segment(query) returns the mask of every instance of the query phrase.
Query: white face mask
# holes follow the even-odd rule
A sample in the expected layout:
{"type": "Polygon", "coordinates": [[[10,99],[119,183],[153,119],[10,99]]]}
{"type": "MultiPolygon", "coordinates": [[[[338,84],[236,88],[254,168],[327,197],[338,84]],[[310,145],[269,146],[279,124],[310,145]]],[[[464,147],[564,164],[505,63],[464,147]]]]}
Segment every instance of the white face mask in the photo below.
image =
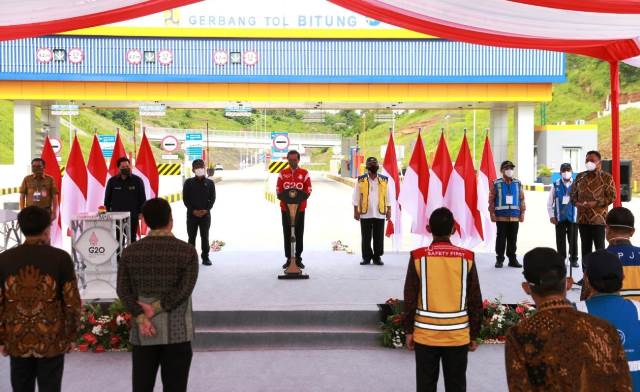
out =
{"type": "Polygon", "coordinates": [[[596,168],[596,163],[589,161],[590,162],[586,162],[585,166],[588,171],[594,171],[596,168]]]}
{"type": "Polygon", "coordinates": [[[572,178],[572,172],[570,171],[566,171],[568,172],[562,172],[562,177],[564,180],[568,180],[572,178]]]}
{"type": "Polygon", "coordinates": [[[505,176],[509,178],[512,178],[514,173],[514,170],[512,169],[508,169],[504,171],[505,176]]]}
{"type": "Polygon", "coordinates": [[[203,168],[197,168],[199,169],[195,169],[195,175],[199,177],[201,177],[205,175],[205,169],[203,168]]]}

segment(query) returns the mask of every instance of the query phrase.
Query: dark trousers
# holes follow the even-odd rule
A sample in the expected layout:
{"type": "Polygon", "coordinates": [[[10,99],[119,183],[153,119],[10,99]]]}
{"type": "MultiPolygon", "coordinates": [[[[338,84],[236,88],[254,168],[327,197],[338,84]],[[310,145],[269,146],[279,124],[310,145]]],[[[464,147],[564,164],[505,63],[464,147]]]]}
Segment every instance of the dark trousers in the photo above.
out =
{"type": "Polygon", "coordinates": [[[567,256],[567,249],[566,245],[568,240],[569,246],[569,257],[571,262],[577,262],[578,258],[577,244],[578,228],[576,223],[567,221],[559,222],[555,226],[557,251],[564,260],[567,256]]]}
{"type": "Polygon", "coordinates": [[[208,257],[210,247],[209,240],[209,232],[211,224],[211,215],[207,214],[206,216],[200,217],[196,217],[191,214],[189,214],[187,218],[187,223],[188,243],[195,247],[196,237],[199,229],[200,232],[201,244],[201,257],[203,258],[208,257]]]}
{"type": "Polygon", "coordinates": [[[136,242],[137,238],[137,234],[139,223],[138,215],[136,212],[135,219],[132,214],[131,223],[131,234],[130,243],[136,242]]]}
{"type": "Polygon", "coordinates": [[[497,235],[495,247],[497,261],[504,261],[505,257],[505,246],[506,248],[506,254],[509,260],[517,260],[516,256],[517,242],[517,237],[519,226],[519,222],[507,222],[500,221],[496,222],[497,230],[497,235]]]}
{"type": "Polygon", "coordinates": [[[383,243],[384,245],[384,227],[385,219],[369,218],[367,219],[360,219],[360,223],[362,240],[361,246],[362,252],[362,257],[364,261],[379,260],[384,253],[383,243]],[[372,251],[371,244],[373,238],[373,249],[372,251]]]}
{"type": "Polygon", "coordinates": [[[186,392],[187,390],[189,371],[192,358],[192,348],[190,342],[173,344],[145,346],[133,345],[132,357],[133,367],[132,375],[133,381],[133,392],[153,392],[155,384],[158,367],[160,367],[163,387],[163,391],[168,392],[186,392]]]}
{"type": "Polygon", "coordinates": [[[36,381],[37,381],[39,392],[60,392],[64,367],[64,354],[59,356],[48,358],[28,358],[10,357],[10,364],[11,384],[14,392],[34,392],[36,381]]]}
{"type": "MultiPolygon", "coordinates": [[[[296,245],[295,256],[300,259],[303,251],[304,221],[305,212],[298,212],[296,216],[295,229],[296,245]]],[[[290,220],[289,212],[281,211],[282,215],[282,222],[284,241],[284,248],[286,257],[288,260],[291,256],[291,235],[290,220]]]]}
{"type": "Polygon", "coordinates": [[[466,391],[466,374],[468,354],[468,345],[449,347],[438,347],[415,344],[416,374],[417,392],[436,392],[438,382],[440,361],[442,361],[445,389],[446,392],[461,392],[466,391]]]}
{"type": "Polygon", "coordinates": [[[605,225],[578,224],[579,233],[580,233],[581,246],[582,266],[583,270],[586,268],[584,263],[585,257],[593,252],[593,248],[595,245],[595,250],[605,249],[605,225]]]}

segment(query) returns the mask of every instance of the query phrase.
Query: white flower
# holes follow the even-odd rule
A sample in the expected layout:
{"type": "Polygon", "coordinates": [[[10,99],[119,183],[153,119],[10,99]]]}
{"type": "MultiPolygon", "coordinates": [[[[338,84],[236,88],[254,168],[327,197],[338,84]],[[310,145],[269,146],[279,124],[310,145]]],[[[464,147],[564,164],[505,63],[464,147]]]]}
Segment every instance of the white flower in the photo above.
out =
{"type": "Polygon", "coordinates": [[[116,318],[116,324],[120,326],[126,324],[126,322],[125,318],[120,315],[119,314],[116,318]]]}
{"type": "Polygon", "coordinates": [[[93,327],[92,332],[94,335],[98,336],[102,336],[103,330],[102,326],[98,325],[97,325],[93,327]]]}

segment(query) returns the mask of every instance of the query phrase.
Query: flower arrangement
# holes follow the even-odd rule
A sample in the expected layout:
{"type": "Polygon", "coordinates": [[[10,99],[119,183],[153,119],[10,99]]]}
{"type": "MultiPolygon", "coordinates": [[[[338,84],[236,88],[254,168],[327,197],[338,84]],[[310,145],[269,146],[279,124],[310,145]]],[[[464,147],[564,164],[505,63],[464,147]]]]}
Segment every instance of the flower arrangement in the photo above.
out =
{"type": "Polygon", "coordinates": [[[211,250],[211,251],[216,252],[220,251],[222,248],[223,247],[226,245],[224,241],[218,240],[214,240],[210,246],[211,250]]]}
{"type": "Polygon", "coordinates": [[[483,321],[478,339],[479,343],[501,343],[505,341],[505,336],[509,328],[515,325],[522,320],[530,317],[534,315],[536,310],[533,306],[527,303],[519,303],[515,305],[511,305],[503,304],[500,298],[497,298],[492,301],[485,299],[483,302],[484,316],[483,321]]]}
{"type": "Polygon", "coordinates": [[[351,249],[349,245],[343,243],[339,240],[332,242],[332,250],[335,251],[344,251],[348,254],[353,254],[353,250],[351,249]]]}
{"type": "Polygon", "coordinates": [[[395,348],[402,348],[405,344],[404,318],[403,307],[403,302],[397,299],[389,298],[384,305],[379,305],[382,315],[382,323],[381,328],[383,333],[382,336],[382,343],[384,347],[395,348]]]}
{"type": "Polygon", "coordinates": [[[98,353],[106,351],[130,351],[131,347],[129,341],[129,333],[131,325],[131,315],[125,309],[120,301],[118,300],[108,305],[99,303],[87,304],[83,305],[83,311],[81,319],[81,327],[79,333],[79,337],[76,343],[77,350],[84,352],[90,351],[98,353]]]}

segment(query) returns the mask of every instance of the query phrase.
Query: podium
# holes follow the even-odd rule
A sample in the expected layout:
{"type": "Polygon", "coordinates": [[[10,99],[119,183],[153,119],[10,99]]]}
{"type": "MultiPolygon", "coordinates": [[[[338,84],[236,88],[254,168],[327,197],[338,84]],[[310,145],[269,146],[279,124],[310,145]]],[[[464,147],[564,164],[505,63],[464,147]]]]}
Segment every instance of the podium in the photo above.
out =
{"type": "Polygon", "coordinates": [[[278,279],[308,279],[309,275],[303,273],[296,263],[296,248],[295,225],[298,210],[300,203],[308,198],[308,194],[300,190],[294,189],[289,189],[278,194],[278,198],[286,203],[290,226],[290,257],[288,261],[287,267],[282,275],[278,275],[278,279]]]}
{"type": "Polygon", "coordinates": [[[71,225],[72,237],[72,254],[75,265],[81,297],[88,300],[105,299],[113,299],[117,298],[116,290],[118,261],[124,248],[130,243],[131,233],[130,212],[111,212],[102,214],[82,214],[72,217],[71,225]]]}

